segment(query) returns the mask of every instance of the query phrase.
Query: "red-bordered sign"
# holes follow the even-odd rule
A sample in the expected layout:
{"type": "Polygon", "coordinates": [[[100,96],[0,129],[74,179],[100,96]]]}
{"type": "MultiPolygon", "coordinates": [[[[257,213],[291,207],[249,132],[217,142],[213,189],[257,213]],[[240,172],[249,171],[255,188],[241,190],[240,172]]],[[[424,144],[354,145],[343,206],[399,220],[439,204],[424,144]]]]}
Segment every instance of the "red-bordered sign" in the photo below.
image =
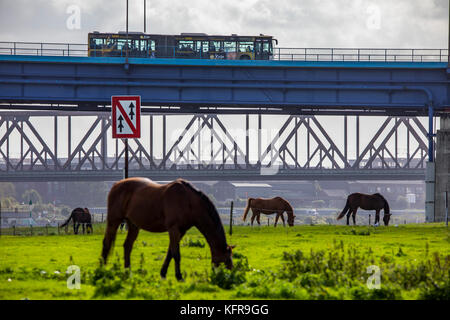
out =
{"type": "Polygon", "coordinates": [[[140,96],[111,96],[112,118],[112,128],[113,138],[140,138],[140,113],[141,101],[140,96]]]}

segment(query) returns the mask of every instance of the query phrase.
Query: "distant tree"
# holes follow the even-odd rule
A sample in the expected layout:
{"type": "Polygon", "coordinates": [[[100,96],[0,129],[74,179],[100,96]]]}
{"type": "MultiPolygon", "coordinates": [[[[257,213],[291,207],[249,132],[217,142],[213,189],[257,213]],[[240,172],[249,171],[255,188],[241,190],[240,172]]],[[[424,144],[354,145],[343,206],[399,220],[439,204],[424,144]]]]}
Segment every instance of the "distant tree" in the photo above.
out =
{"type": "Polygon", "coordinates": [[[14,184],[1,182],[0,185],[0,198],[12,197],[16,197],[16,192],[14,184]]]}
{"type": "Polygon", "coordinates": [[[41,204],[42,202],[42,198],[40,194],[34,189],[29,189],[24,192],[22,196],[22,201],[26,204],[28,204],[31,199],[32,203],[33,204],[41,204]]]}

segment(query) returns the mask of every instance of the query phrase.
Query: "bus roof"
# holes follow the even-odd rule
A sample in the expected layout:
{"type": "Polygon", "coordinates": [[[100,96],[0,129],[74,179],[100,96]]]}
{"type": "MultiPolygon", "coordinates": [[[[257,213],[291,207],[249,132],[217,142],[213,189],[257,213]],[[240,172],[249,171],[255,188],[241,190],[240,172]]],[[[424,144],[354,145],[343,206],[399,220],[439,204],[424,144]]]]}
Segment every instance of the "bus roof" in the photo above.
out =
{"type": "MultiPolygon", "coordinates": [[[[220,38],[226,37],[239,38],[272,38],[272,36],[268,35],[261,34],[257,35],[250,35],[252,36],[246,35],[246,36],[234,34],[228,35],[209,35],[205,33],[180,33],[179,35],[157,34],[146,34],[142,32],[129,31],[127,35],[134,35],[157,36],[164,36],[187,37],[197,37],[220,38]]],[[[96,36],[103,35],[126,35],[126,32],[122,31],[117,32],[119,33],[103,32],[94,31],[88,34],[98,35],[96,36]]]]}

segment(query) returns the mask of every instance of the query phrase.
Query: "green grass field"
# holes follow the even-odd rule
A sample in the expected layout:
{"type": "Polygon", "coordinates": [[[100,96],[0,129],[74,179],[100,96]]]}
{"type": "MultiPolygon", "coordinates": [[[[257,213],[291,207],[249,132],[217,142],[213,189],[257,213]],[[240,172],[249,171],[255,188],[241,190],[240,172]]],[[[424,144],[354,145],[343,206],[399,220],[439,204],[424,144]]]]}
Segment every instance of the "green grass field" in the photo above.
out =
{"type": "Polygon", "coordinates": [[[412,224],[377,228],[364,226],[353,227],[324,225],[285,227],[255,227],[239,226],[233,227],[233,236],[227,235],[228,243],[238,246],[233,250],[235,268],[231,272],[222,268],[212,269],[209,248],[201,234],[193,227],[181,242],[181,269],[184,274],[185,282],[176,282],[174,275],[174,261],[170,265],[167,280],[160,279],[159,274],[168,246],[168,233],[158,234],[141,231],[133,249],[131,260],[131,273],[123,269],[123,252],[122,245],[127,233],[119,231],[114,250],[106,266],[101,266],[99,262],[103,236],[103,225],[95,225],[95,233],[91,235],[57,235],[52,228],[48,235],[22,236],[0,236],[0,299],[446,299],[450,299],[450,238],[448,230],[443,224],[412,224]],[[81,289],[68,289],[66,269],[71,265],[78,265],[81,271],[81,289]],[[366,269],[371,265],[379,266],[381,271],[381,289],[371,289],[366,286],[367,280],[371,275],[366,269]]]}

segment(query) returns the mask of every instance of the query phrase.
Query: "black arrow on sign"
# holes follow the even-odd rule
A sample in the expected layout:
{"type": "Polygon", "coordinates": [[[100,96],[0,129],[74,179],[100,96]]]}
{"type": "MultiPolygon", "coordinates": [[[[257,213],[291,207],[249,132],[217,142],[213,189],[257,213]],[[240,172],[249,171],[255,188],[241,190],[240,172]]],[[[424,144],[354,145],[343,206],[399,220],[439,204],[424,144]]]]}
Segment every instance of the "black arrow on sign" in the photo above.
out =
{"type": "Polygon", "coordinates": [[[131,102],[130,106],[129,104],[130,111],[129,116],[130,114],[130,119],[133,120],[133,116],[136,114],[133,112],[133,108],[135,108],[134,104],[131,102]]]}
{"type": "Polygon", "coordinates": [[[122,124],[122,122],[124,119],[122,116],[121,114],[118,119],[119,123],[118,129],[119,127],[120,132],[122,132],[122,130],[124,127],[122,124]]]}

